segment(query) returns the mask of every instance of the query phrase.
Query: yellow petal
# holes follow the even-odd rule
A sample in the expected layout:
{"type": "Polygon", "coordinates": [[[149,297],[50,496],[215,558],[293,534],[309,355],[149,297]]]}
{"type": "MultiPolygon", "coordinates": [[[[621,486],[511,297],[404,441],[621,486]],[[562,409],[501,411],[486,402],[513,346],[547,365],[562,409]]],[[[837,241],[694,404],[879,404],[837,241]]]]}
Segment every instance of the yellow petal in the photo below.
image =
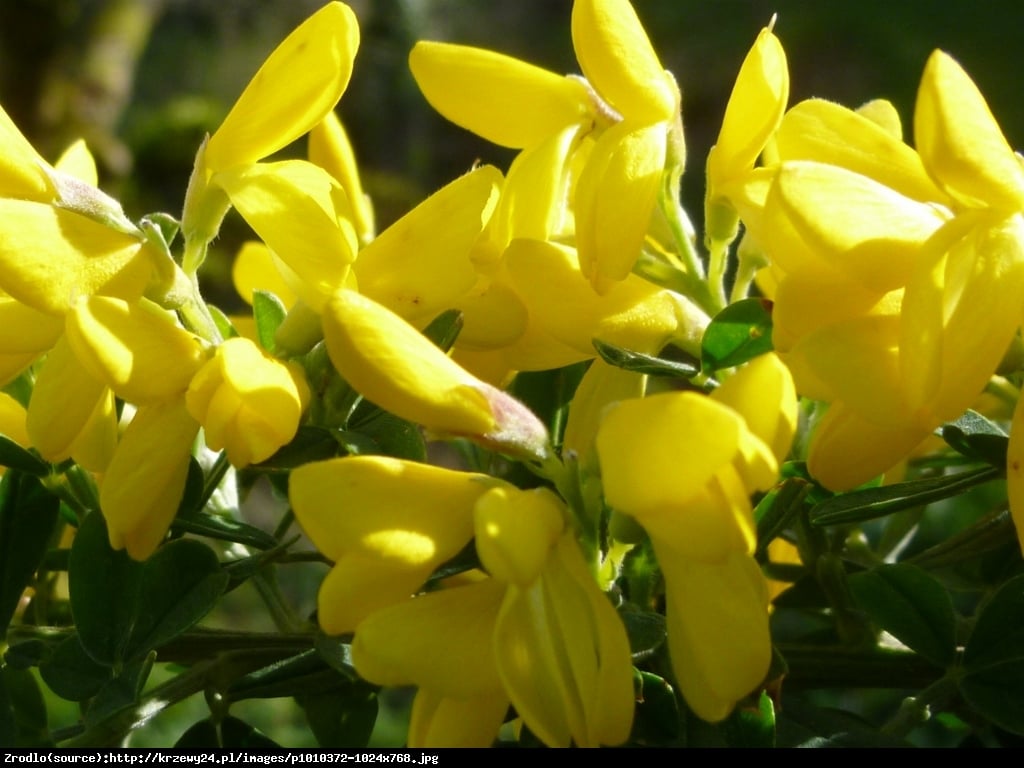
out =
{"type": "Polygon", "coordinates": [[[571,535],[562,536],[539,583],[525,590],[511,588],[496,622],[494,645],[500,673],[515,708],[532,731],[549,747],[569,746],[570,740],[583,747],[619,744],[629,736],[633,709],[629,648],[624,628],[614,609],[595,584],[571,535]]]}
{"type": "Polygon", "coordinates": [[[611,282],[624,279],[630,272],[640,254],[656,201],[665,162],[666,140],[665,126],[660,124],[639,127],[630,123],[621,123],[606,131],[598,141],[579,179],[575,197],[576,231],[581,270],[599,292],[607,290],[611,282]]]}
{"type": "Polygon", "coordinates": [[[360,243],[364,245],[372,241],[375,234],[375,221],[373,208],[369,197],[364,193],[354,152],[344,127],[336,113],[332,110],[309,132],[308,147],[308,157],[310,161],[328,171],[339,183],[345,191],[352,208],[353,224],[360,243]]]}
{"type": "Polygon", "coordinates": [[[867,482],[891,469],[911,453],[932,431],[918,426],[892,426],[869,420],[838,402],[832,404],[816,427],[812,437],[808,457],[808,470],[817,481],[832,491],[845,491],[867,482]]]}
{"type": "Polygon", "coordinates": [[[548,555],[564,526],[564,508],[557,496],[546,489],[523,491],[498,487],[492,489],[478,499],[474,508],[475,544],[482,565],[495,578],[502,582],[527,587],[538,578],[548,559],[548,555]]]}
{"type": "Polygon", "coordinates": [[[781,161],[810,160],[837,166],[864,175],[914,200],[942,202],[948,200],[928,174],[918,153],[896,135],[861,113],[822,99],[811,99],[800,102],[785,114],[775,138],[781,161]]]}
{"type": "Polygon", "coordinates": [[[27,428],[33,445],[43,457],[52,462],[63,460],[69,456],[74,442],[88,422],[101,398],[105,396],[106,386],[88,372],[75,355],[66,337],[62,336],[55,344],[37,375],[28,409],[27,428]]]}
{"type": "Polygon", "coordinates": [[[98,187],[98,173],[95,160],[84,141],[80,139],[71,144],[62,154],[54,165],[55,169],[77,179],[90,186],[98,187]]]}
{"type": "Polygon", "coordinates": [[[487,399],[472,376],[462,369],[414,328],[384,307],[352,291],[341,290],[326,305],[323,317],[324,333],[330,358],[341,375],[361,394],[383,408],[399,416],[443,432],[482,435],[492,431],[497,423],[487,399]]]}
{"type": "Polygon", "coordinates": [[[51,348],[63,332],[64,326],[63,318],[45,314],[7,297],[0,297],[0,353],[27,353],[38,355],[51,348]]]}
{"type": "Polygon", "coordinates": [[[749,555],[734,553],[720,563],[699,563],[680,556],[660,541],[654,540],[655,552],[665,577],[669,652],[680,689],[689,707],[703,720],[716,723],[728,716],[738,700],[752,692],[765,679],[771,659],[771,641],[768,629],[767,595],[763,578],[755,561],[749,555]]]}
{"type": "Polygon", "coordinates": [[[886,99],[873,99],[863,104],[856,109],[856,113],[868,119],[880,127],[889,135],[898,140],[903,141],[903,127],[899,114],[892,102],[886,99]]]}
{"type": "Polygon", "coordinates": [[[419,41],[410,52],[409,63],[414,78],[429,103],[448,120],[496,144],[513,148],[530,147],[570,125],[587,122],[590,98],[583,84],[511,57],[478,48],[435,42],[419,41]]]}
{"type": "Polygon", "coordinates": [[[593,444],[605,410],[612,404],[625,400],[642,397],[647,379],[645,375],[612,366],[600,359],[595,359],[587,370],[577,387],[570,405],[563,441],[563,452],[571,451],[577,455],[585,465],[587,456],[593,452],[593,444]]]}
{"type": "Polygon", "coordinates": [[[192,378],[206,360],[207,352],[204,344],[198,337],[180,327],[167,312],[147,302],[130,304],[118,299],[98,296],[80,300],[67,317],[67,338],[75,353],[93,376],[112,388],[119,396],[137,404],[151,403],[183,395],[192,378]]]}
{"type": "Polygon", "coordinates": [[[18,227],[6,227],[0,234],[0,287],[12,297],[39,311],[51,314],[62,314],[81,296],[99,294],[129,299],[140,297],[153,271],[148,250],[137,238],[118,232],[80,215],[46,205],[18,200],[0,199],[0,219],[18,222],[18,227]]]}
{"type": "Polygon", "coordinates": [[[140,408],[124,433],[106,472],[100,491],[100,504],[107,523],[111,546],[115,549],[125,549],[132,558],[140,561],[149,557],[163,539],[176,513],[184,491],[191,451],[199,426],[187,413],[182,399],[140,408]]]}
{"type": "Polygon", "coordinates": [[[47,164],[31,145],[4,110],[0,107],[0,196],[47,202],[55,196],[55,189],[46,172],[47,164]]]}
{"type": "Polygon", "coordinates": [[[934,206],[916,202],[867,177],[830,165],[801,161],[783,164],[765,206],[764,226],[772,238],[764,245],[784,272],[797,272],[807,268],[832,279],[837,271],[873,290],[884,292],[905,284],[913,269],[920,246],[944,223],[945,218],[934,206]]]}
{"type": "Polygon", "coordinates": [[[440,312],[452,307],[455,301],[472,288],[478,277],[469,256],[496,204],[501,180],[501,173],[494,166],[483,166],[463,176],[432,195],[384,231],[360,252],[354,267],[361,293],[410,321],[420,318],[432,319],[440,312]]]}
{"type": "Polygon", "coordinates": [[[71,446],[71,456],[80,466],[94,473],[104,473],[112,460],[118,441],[118,417],[114,393],[106,388],[89,418],[71,446]]]}
{"type": "Polygon", "coordinates": [[[643,514],[667,508],[678,508],[700,494],[719,470],[734,460],[745,425],[739,415],[727,407],[694,392],[660,394],[637,400],[624,401],[609,410],[597,434],[597,448],[601,463],[605,496],[609,505],[641,519],[643,514]]]}
{"type": "Polygon", "coordinates": [[[458,553],[473,536],[472,509],[477,499],[497,482],[483,476],[381,457],[364,456],[306,464],[293,471],[289,485],[290,500],[298,522],[317,547],[337,563],[321,590],[320,622],[330,634],[350,631],[370,613],[398,600],[409,597],[420,587],[436,566],[458,553]]]}
{"type": "Polygon", "coordinates": [[[271,54],[261,66],[209,142],[205,159],[211,172],[253,163],[275,152],[309,131],[335,106],[345,89],[351,76],[353,60],[359,45],[359,29],[355,13],[342,2],[330,2],[311,16],[290,34],[271,54]]]}
{"type": "Polygon", "coordinates": [[[241,247],[232,265],[232,278],[236,291],[248,304],[252,305],[253,295],[256,290],[270,291],[287,307],[293,306],[296,296],[277,268],[273,256],[265,244],[257,241],[247,241],[241,247]]]}
{"type": "Polygon", "coordinates": [[[797,426],[797,402],[795,388],[790,373],[775,354],[770,353],[757,357],[724,382],[711,396],[715,400],[729,406],[744,419],[753,437],[767,448],[775,462],[782,463],[789,451],[797,426]]]}
{"type": "Polygon", "coordinates": [[[17,401],[6,393],[0,391],[0,434],[24,447],[29,447],[31,444],[26,425],[26,409],[17,401]]]}
{"type": "Polygon", "coordinates": [[[511,242],[505,253],[507,270],[530,315],[530,319],[553,338],[587,356],[594,356],[593,338],[653,355],[675,337],[698,339],[709,321],[704,313],[678,294],[662,289],[639,277],[628,274],[620,281],[611,284],[603,295],[598,295],[582,280],[576,253],[573,249],[545,241],[518,239],[511,242]],[[541,273],[545,280],[536,279],[541,273]]]}
{"type": "Polygon", "coordinates": [[[647,124],[669,120],[678,108],[678,93],[671,78],[665,72],[629,0],[576,0],[573,5],[571,26],[574,48],[584,75],[605,100],[628,120],[647,124]]]}
{"type": "Polygon", "coordinates": [[[979,89],[956,61],[942,51],[934,51],[927,62],[918,93],[914,118],[915,144],[929,172],[944,189],[964,204],[972,207],[989,206],[1010,211],[1024,209],[1024,169],[1010,147],[979,89]]]}
{"type": "Polygon", "coordinates": [[[442,697],[422,688],[417,693],[412,706],[407,744],[411,748],[441,748],[450,747],[483,748],[491,746],[505,717],[509,703],[506,696],[500,691],[490,692],[474,698],[460,699],[442,697]]]}
{"type": "Polygon", "coordinates": [[[219,346],[213,359],[205,363],[193,378],[186,393],[186,404],[190,414],[203,426],[208,446],[213,450],[226,449],[229,460],[236,468],[265,460],[295,436],[305,404],[309,401],[308,385],[299,369],[268,356],[251,340],[232,337],[219,346]]]}
{"type": "Polygon", "coordinates": [[[343,189],[325,170],[305,161],[294,160],[248,166],[216,175],[216,181],[227,193],[232,203],[274,254],[283,260],[300,279],[299,284],[291,286],[305,302],[318,311],[333,291],[344,285],[358,246],[354,228],[342,214],[349,206],[343,189]]]}
{"type": "Polygon", "coordinates": [[[440,590],[378,610],[358,625],[352,647],[353,663],[363,678],[380,685],[416,685],[436,695],[464,699],[490,693],[500,696],[502,686],[496,666],[492,641],[496,621],[506,587],[492,579],[470,585],[440,590]]]}
{"type": "Polygon", "coordinates": [[[714,197],[714,189],[753,167],[768,139],[779,125],[788,100],[789,90],[789,78],[785,53],[779,40],[769,29],[763,29],[743,62],[728,102],[717,142],[709,154],[707,165],[709,196],[714,197]]]}

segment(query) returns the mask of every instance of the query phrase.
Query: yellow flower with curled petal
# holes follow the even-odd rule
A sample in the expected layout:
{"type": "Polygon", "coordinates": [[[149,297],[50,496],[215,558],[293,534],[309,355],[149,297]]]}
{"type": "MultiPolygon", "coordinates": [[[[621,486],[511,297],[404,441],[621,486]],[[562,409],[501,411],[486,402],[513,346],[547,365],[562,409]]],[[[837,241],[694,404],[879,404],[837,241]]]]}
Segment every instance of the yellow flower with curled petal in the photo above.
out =
{"type": "Polygon", "coordinates": [[[232,466],[241,467],[267,459],[295,436],[310,393],[303,374],[297,365],[279,361],[267,355],[252,341],[242,338],[232,338],[219,345],[213,357],[193,376],[186,393],[186,405],[191,415],[203,426],[206,443],[211,450],[225,450],[232,466]]]}
{"type": "Polygon", "coordinates": [[[572,38],[586,82],[573,77],[562,77],[506,56],[474,48],[420,41],[409,56],[412,72],[428,101],[448,119],[495,142],[533,153],[553,139],[564,147],[553,173],[564,185],[560,200],[574,183],[573,206],[581,270],[600,293],[628,275],[639,255],[667,163],[681,166],[684,153],[679,119],[680,97],[673,77],[663,69],[629,0],[576,0],[572,14],[572,38]],[[567,175],[577,155],[585,158],[576,178],[567,175]]]}
{"type": "MultiPolygon", "coordinates": [[[[1024,172],[975,84],[951,56],[936,50],[927,61],[916,101],[914,131],[916,151],[901,141],[888,118],[888,128],[859,113],[820,101],[803,102],[785,116],[775,139],[781,164],[762,209],[751,221],[758,240],[772,258],[776,283],[774,341],[794,372],[800,391],[831,404],[812,436],[808,460],[810,472],[830,489],[841,490],[863,483],[901,461],[939,425],[968,409],[994,372],[1021,323],[1017,298],[1024,289],[1024,172]]],[[[1009,474],[1010,498],[1017,497],[1012,470],[1009,474]]]]}
{"type": "MultiPolygon", "coordinates": [[[[222,220],[237,195],[247,169],[310,131],[334,108],[348,84],[359,43],[358,22],[352,10],[342,2],[329,2],[295,29],[269,56],[252,79],[218,129],[200,149],[186,195],[182,220],[182,232],[186,240],[185,271],[193,274],[204,258],[207,245],[216,237],[222,220]]],[[[285,185],[286,201],[276,208],[283,209],[297,200],[285,185]]],[[[287,227],[287,214],[281,209],[278,226],[287,227]]],[[[338,255],[346,263],[351,261],[351,253],[338,255]]]]}
{"type": "Polygon", "coordinates": [[[473,536],[472,508],[478,498],[500,481],[483,474],[464,473],[387,457],[356,456],[302,465],[291,472],[288,495],[299,524],[318,548],[336,563],[319,589],[318,620],[328,634],[352,632],[368,616],[415,593],[440,564],[456,555],[473,536]],[[344,504],[345,514],[339,514],[339,504],[344,504]]]}
{"type": "Polygon", "coordinates": [[[708,398],[691,392],[665,393],[619,403],[608,411],[597,432],[596,444],[605,498],[610,507],[635,519],[648,532],[665,580],[669,652],[679,687],[690,708],[705,721],[720,721],[764,679],[771,658],[765,579],[752,557],[756,535],[749,494],[770,488],[778,476],[778,464],[789,448],[796,426],[796,396],[789,373],[773,353],[751,361],[708,398]]]}
{"type": "MultiPolygon", "coordinates": [[[[548,746],[619,744],[629,736],[633,706],[629,646],[622,623],[594,581],[571,534],[566,530],[564,506],[549,490],[523,491],[498,483],[473,500],[458,499],[448,507],[466,504],[480,559],[491,577],[397,602],[372,613],[356,627],[352,661],[362,676],[381,685],[418,685],[408,743],[415,746],[488,746],[493,742],[510,702],[528,727],[548,746]]],[[[419,499],[429,488],[419,483],[419,499]]],[[[437,469],[451,476],[465,474],[437,469]]]]}
{"type": "Polygon", "coordinates": [[[385,307],[354,291],[341,289],[326,305],[323,317],[323,330],[328,353],[334,366],[356,391],[380,407],[437,433],[466,436],[498,449],[537,459],[546,457],[549,451],[547,430],[529,409],[504,392],[478,379],[462,368],[413,327],[385,307]]]}

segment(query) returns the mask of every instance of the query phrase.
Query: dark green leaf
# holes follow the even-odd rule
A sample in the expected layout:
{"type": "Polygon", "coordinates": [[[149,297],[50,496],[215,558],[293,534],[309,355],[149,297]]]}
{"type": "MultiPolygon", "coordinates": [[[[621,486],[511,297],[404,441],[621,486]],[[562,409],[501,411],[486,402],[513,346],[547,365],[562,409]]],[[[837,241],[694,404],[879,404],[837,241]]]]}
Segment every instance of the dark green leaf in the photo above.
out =
{"type": "Polygon", "coordinates": [[[40,665],[40,675],[49,688],[60,697],[70,701],[83,701],[93,696],[111,679],[112,673],[110,667],[98,663],[87,654],[79,639],[78,634],[74,634],[61,641],[40,665]]]}
{"type": "Polygon", "coordinates": [[[642,611],[631,608],[628,604],[618,611],[627,633],[634,662],[639,662],[651,656],[664,644],[667,634],[665,617],[658,613],[642,611]]]}
{"type": "Polygon", "coordinates": [[[772,699],[766,692],[762,692],[755,706],[738,706],[731,716],[723,723],[722,728],[726,743],[731,747],[771,748],[775,746],[775,708],[772,699]]]}
{"type": "Polygon", "coordinates": [[[107,529],[101,513],[95,512],[85,516],[72,544],[68,575],[71,608],[82,645],[90,656],[99,663],[110,666],[121,661],[123,649],[134,624],[134,613],[140,582],[142,564],[131,559],[126,552],[113,550],[109,545],[107,529]]]}
{"type": "Polygon", "coordinates": [[[626,349],[598,339],[593,339],[592,343],[601,358],[610,365],[630,371],[643,374],[689,380],[699,372],[699,367],[689,362],[671,360],[626,349]]]}
{"type": "Polygon", "coordinates": [[[757,528],[758,553],[763,553],[770,542],[797,519],[804,508],[808,494],[813,486],[802,478],[792,477],[786,479],[779,485],[771,489],[757,505],[754,511],[757,528]]]}
{"type": "Polygon", "coordinates": [[[48,729],[48,718],[44,698],[31,672],[5,666],[0,668],[0,747],[11,747],[32,748],[53,746],[48,729]]]}
{"type": "Polygon", "coordinates": [[[983,461],[993,466],[1001,468],[1005,468],[1008,442],[1008,436],[998,425],[973,410],[968,410],[958,419],[941,427],[939,434],[952,448],[966,457],[983,461]]]}
{"type": "Polygon", "coordinates": [[[880,730],[877,726],[845,711],[809,703],[799,696],[787,698],[785,705],[776,715],[777,740],[778,746],[815,748],[838,747],[904,747],[910,744],[880,730]]]}
{"type": "Polygon", "coordinates": [[[346,639],[328,635],[318,630],[315,637],[314,647],[327,664],[350,680],[356,680],[358,677],[351,658],[351,637],[346,639]]]}
{"type": "Polygon", "coordinates": [[[97,693],[91,702],[84,720],[87,728],[102,728],[105,721],[109,723],[118,713],[137,707],[146,681],[152,669],[156,656],[154,651],[146,656],[135,660],[123,667],[118,675],[109,680],[97,693]]]}
{"type": "Polygon", "coordinates": [[[11,469],[0,480],[0,638],[4,637],[22,594],[38,568],[45,553],[58,517],[60,501],[44,488],[37,478],[11,469]]]}
{"type": "Polygon", "coordinates": [[[456,309],[451,309],[442,313],[429,323],[423,331],[424,335],[445,352],[449,351],[457,339],[464,325],[463,311],[456,309]]]}
{"type": "Polygon", "coordinates": [[[189,533],[214,539],[235,542],[263,550],[269,549],[279,544],[271,535],[258,528],[227,517],[199,513],[176,518],[171,528],[175,532],[189,533]]]}
{"type": "Polygon", "coordinates": [[[680,735],[680,716],[675,694],[671,685],[661,677],[650,672],[642,671],[638,673],[639,681],[638,700],[633,727],[632,740],[646,744],[657,745],[676,740],[680,735]]]}
{"type": "Polygon", "coordinates": [[[709,374],[721,369],[736,366],[772,350],[772,329],[771,302],[760,298],[750,298],[729,305],[714,317],[705,332],[702,341],[702,369],[709,374]]]}
{"type": "Polygon", "coordinates": [[[810,511],[810,519],[813,525],[822,526],[857,523],[885,516],[891,513],[955,496],[999,476],[1001,471],[993,466],[955,474],[857,490],[833,497],[818,504],[810,511]]]}
{"type": "Polygon", "coordinates": [[[973,709],[1000,727],[1018,735],[1024,735],[1024,654],[1020,654],[1015,657],[1006,657],[983,668],[967,672],[958,682],[961,695],[973,709]]]}
{"type": "Polygon", "coordinates": [[[856,600],[878,626],[888,632],[902,643],[938,666],[946,666],[954,660],[956,653],[955,618],[952,602],[945,588],[927,573],[906,563],[881,566],[870,571],[850,575],[847,582],[856,600]]]}
{"type": "Polygon", "coordinates": [[[177,749],[198,749],[226,747],[251,750],[276,749],[281,747],[249,725],[235,717],[228,716],[218,725],[210,720],[204,720],[196,723],[187,730],[174,745],[177,749]]]}
{"type": "Polygon", "coordinates": [[[216,554],[209,547],[195,540],[181,539],[164,545],[144,563],[140,577],[131,636],[124,650],[124,659],[137,659],[179,635],[194,625],[214,606],[227,585],[229,576],[221,570],[216,554]]]}
{"type": "Polygon", "coordinates": [[[18,470],[39,477],[45,477],[50,471],[50,465],[33,453],[4,435],[0,434],[0,466],[18,470]]]}
{"type": "Polygon", "coordinates": [[[349,421],[349,429],[373,441],[377,448],[376,453],[419,462],[426,462],[426,446],[421,430],[417,425],[382,410],[364,400],[355,410],[349,421]]]}
{"type": "Polygon", "coordinates": [[[378,711],[378,700],[376,690],[364,684],[347,686],[341,689],[300,695],[295,698],[305,712],[311,729],[321,747],[338,748],[366,747],[376,722],[378,711]]]}
{"type": "Polygon", "coordinates": [[[275,335],[277,330],[287,313],[285,306],[277,296],[270,292],[258,289],[253,291],[252,304],[258,342],[263,349],[272,354],[275,350],[275,335]]]}
{"type": "Polygon", "coordinates": [[[547,426],[553,445],[560,445],[568,414],[568,410],[575,392],[589,365],[588,361],[560,368],[537,371],[526,371],[518,373],[513,380],[508,390],[511,395],[525,405],[547,426]]]}
{"type": "Polygon", "coordinates": [[[229,694],[233,700],[260,698],[274,698],[297,695],[301,693],[314,693],[337,689],[342,684],[349,684],[349,680],[326,662],[318,651],[311,649],[302,653],[273,663],[248,674],[234,682],[229,689],[229,694]]]}

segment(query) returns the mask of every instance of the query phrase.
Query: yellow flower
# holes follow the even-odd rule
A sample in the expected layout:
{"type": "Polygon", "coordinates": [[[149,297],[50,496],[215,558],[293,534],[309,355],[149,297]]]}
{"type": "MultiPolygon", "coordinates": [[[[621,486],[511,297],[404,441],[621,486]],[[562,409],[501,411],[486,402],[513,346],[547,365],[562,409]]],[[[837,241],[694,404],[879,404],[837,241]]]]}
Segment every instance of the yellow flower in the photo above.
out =
{"type": "MultiPolygon", "coordinates": [[[[252,166],[310,131],[333,109],[347,86],[359,41],[359,26],[353,11],[342,2],[329,2],[294,30],[269,56],[247,86],[219,128],[200,149],[186,195],[181,228],[186,241],[185,272],[194,273],[204,257],[207,244],[216,236],[222,219],[248,181],[252,166]]],[[[258,204],[247,199],[248,219],[255,209],[266,217],[276,210],[274,223],[253,224],[262,237],[288,227],[288,206],[298,203],[301,195],[293,192],[288,180],[273,186],[261,174],[255,181],[264,182],[258,204]],[[277,193],[284,195],[278,206],[265,199],[277,193]]],[[[327,172],[309,164],[335,185],[327,172]]],[[[342,262],[350,261],[351,254],[342,253],[342,262]]]]}
{"type": "MultiPolygon", "coordinates": [[[[523,155],[538,153],[556,162],[545,171],[562,186],[558,195],[541,195],[559,210],[572,184],[576,235],[582,273],[600,293],[627,276],[639,255],[667,163],[681,166],[683,153],[679,109],[680,96],[673,77],[663,69],[629,0],[576,0],[572,15],[572,37],[586,82],[574,77],[562,77],[506,56],[468,47],[420,41],[410,54],[410,67],[421,89],[432,106],[454,122],[498,144],[523,149],[523,155]],[[583,158],[581,169],[574,167],[576,157],[583,158]]],[[[539,217],[550,221],[557,213],[539,217]]]]}
{"type": "Polygon", "coordinates": [[[330,635],[351,632],[371,614],[412,596],[440,564],[455,556],[473,536],[472,508],[478,498],[499,481],[485,475],[466,473],[385,457],[355,456],[303,465],[291,472],[288,496],[298,521],[311,540],[335,564],[321,586],[318,599],[318,621],[330,635]]]}
{"type": "Polygon", "coordinates": [[[186,405],[190,414],[203,426],[206,443],[211,450],[226,450],[231,465],[238,467],[265,460],[294,437],[310,395],[303,373],[295,364],[283,363],[269,356],[247,338],[232,338],[219,345],[213,358],[202,367],[191,380],[186,393],[186,405]]]}
{"type": "Polygon", "coordinates": [[[690,708],[704,720],[717,721],[729,715],[736,702],[761,683],[770,662],[767,597],[763,579],[753,558],[755,530],[749,494],[770,488],[778,476],[778,464],[788,450],[796,425],[796,399],[790,375],[773,354],[752,360],[709,398],[690,392],[660,394],[619,403],[607,412],[595,438],[606,502],[615,510],[630,515],[647,530],[665,579],[670,656],[680,689],[690,708]]]}
{"type": "Polygon", "coordinates": [[[837,491],[858,485],[891,468],[917,447],[937,426],[968,409],[995,370],[1021,322],[1017,298],[1024,289],[1024,172],[974,83],[954,60],[938,50],[928,59],[918,92],[914,123],[916,151],[900,141],[891,115],[876,123],[877,107],[862,114],[820,101],[803,102],[785,116],[775,139],[781,165],[762,208],[748,223],[771,258],[776,282],[774,343],[793,370],[800,392],[831,403],[813,436],[808,459],[811,472],[825,485],[837,491]]]}
{"type": "MultiPolygon", "coordinates": [[[[429,518],[457,514],[465,542],[475,533],[480,559],[492,577],[398,601],[368,614],[356,627],[352,659],[362,677],[382,685],[418,685],[408,743],[415,746],[489,746],[493,741],[510,702],[530,729],[548,746],[619,744],[629,736],[633,706],[629,646],[621,621],[594,581],[571,534],[565,528],[563,507],[556,497],[547,490],[521,491],[493,481],[489,490],[466,474],[402,464],[403,474],[376,488],[375,497],[358,496],[368,514],[394,538],[408,534],[410,522],[396,498],[415,498],[415,530],[442,523],[429,518]],[[483,493],[435,498],[441,479],[456,490],[473,481],[483,493]]],[[[370,462],[394,461],[341,459],[332,466],[351,470],[350,479],[370,462]]],[[[340,524],[318,518],[314,542],[327,539],[320,526],[340,524]]],[[[312,489],[301,486],[292,500],[309,498],[312,489]]],[[[321,623],[325,607],[326,580],[321,592],[321,623]]],[[[379,590],[357,599],[379,601],[379,590]]],[[[396,570],[394,558],[376,570],[396,570]]],[[[422,581],[428,571],[416,573],[422,581]]],[[[409,595],[416,587],[407,582],[409,595]]]]}
{"type": "Polygon", "coordinates": [[[534,458],[548,455],[547,430],[526,407],[502,391],[472,376],[399,316],[373,301],[353,291],[342,289],[325,306],[323,326],[328,353],[334,366],[356,391],[380,407],[437,433],[466,436],[499,449],[534,458]]]}

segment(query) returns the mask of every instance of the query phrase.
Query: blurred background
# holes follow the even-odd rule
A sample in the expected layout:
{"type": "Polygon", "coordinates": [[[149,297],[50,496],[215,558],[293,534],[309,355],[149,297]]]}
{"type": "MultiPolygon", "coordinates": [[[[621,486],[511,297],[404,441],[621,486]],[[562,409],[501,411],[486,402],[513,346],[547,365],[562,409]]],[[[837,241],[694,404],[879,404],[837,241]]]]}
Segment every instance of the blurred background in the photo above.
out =
{"type": "MultiPolygon", "coordinates": [[[[84,136],[100,161],[103,187],[122,200],[130,217],[159,210],[178,214],[196,148],[206,132],[213,131],[266,55],[296,25],[323,3],[319,0],[0,0],[0,103],[46,157],[53,159],[75,137],[84,136]]],[[[902,113],[908,137],[917,81],[929,52],[939,46],[958,58],[979,85],[1014,147],[1024,144],[1024,106],[1017,77],[1024,61],[1024,4],[1016,0],[850,0],[826,3],[807,0],[635,0],[634,4],[666,67],[674,72],[681,86],[690,162],[682,193],[693,218],[700,220],[704,157],[715,136],[736,72],[759,30],[777,13],[776,31],[788,54],[792,77],[792,101],[815,95],[855,106],[877,96],[891,99],[902,113]]],[[[448,124],[428,108],[407,70],[407,54],[416,39],[445,40],[500,50],[558,72],[577,72],[569,30],[571,0],[352,0],[363,33],[352,81],[338,109],[349,129],[383,228],[430,192],[468,169],[477,159],[506,167],[512,155],[448,124]]],[[[248,233],[232,216],[204,276],[213,302],[229,305],[236,300],[223,283],[233,249],[248,233]]]]}

